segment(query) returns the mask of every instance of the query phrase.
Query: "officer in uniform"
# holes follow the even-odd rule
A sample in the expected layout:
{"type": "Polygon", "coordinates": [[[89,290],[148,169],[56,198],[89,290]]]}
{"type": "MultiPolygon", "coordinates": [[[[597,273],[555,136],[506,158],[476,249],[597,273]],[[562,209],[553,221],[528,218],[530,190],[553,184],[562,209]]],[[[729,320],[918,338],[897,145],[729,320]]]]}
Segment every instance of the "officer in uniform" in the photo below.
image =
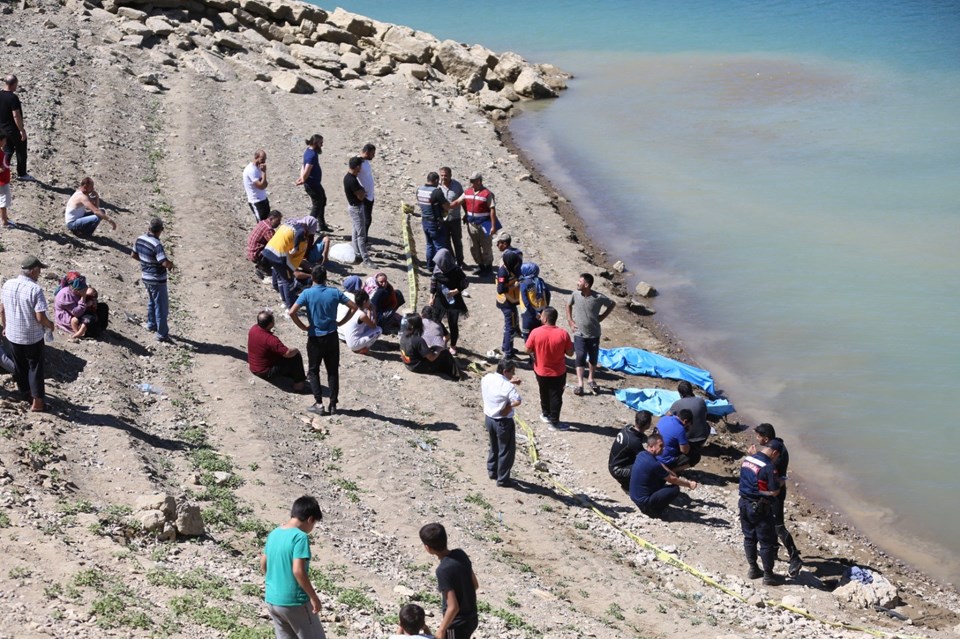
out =
{"type": "Polygon", "coordinates": [[[774,573],[774,565],[777,559],[778,545],[774,512],[774,503],[781,488],[774,464],[784,448],[780,440],[772,439],[758,452],[745,458],[741,464],[739,487],[740,496],[739,505],[739,516],[744,539],[744,549],[749,568],[747,577],[751,579],[763,577],[763,584],[770,586],[780,585],[783,580],[781,576],[774,573]],[[759,557],[763,566],[762,572],[757,564],[759,543],[759,557]]]}
{"type": "Polygon", "coordinates": [[[425,237],[426,259],[428,267],[431,271],[434,267],[433,258],[437,251],[442,248],[450,249],[449,239],[444,221],[447,211],[452,207],[439,188],[439,174],[431,171],[427,176],[425,185],[418,188],[417,195],[417,201],[421,211],[422,226],[425,237]]]}
{"type": "Polygon", "coordinates": [[[776,461],[775,466],[781,485],[781,489],[774,502],[774,516],[777,535],[780,542],[788,552],[789,560],[788,575],[792,578],[798,577],[802,566],[802,559],[790,531],[786,529],[785,522],[784,509],[787,490],[787,473],[789,461],[789,454],[782,439],[777,437],[775,429],[770,423],[760,423],[754,430],[757,441],[756,445],[751,446],[749,453],[754,453],[757,448],[761,448],[774,439],[780,442],[783,448],[776,461]]]}

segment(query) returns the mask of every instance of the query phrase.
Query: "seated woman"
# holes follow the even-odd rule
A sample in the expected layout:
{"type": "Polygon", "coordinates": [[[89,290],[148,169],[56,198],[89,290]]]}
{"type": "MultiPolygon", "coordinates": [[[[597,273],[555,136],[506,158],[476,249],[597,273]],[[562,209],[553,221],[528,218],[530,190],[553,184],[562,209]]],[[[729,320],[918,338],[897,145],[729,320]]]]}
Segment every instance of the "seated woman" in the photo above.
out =
{"type": "Polygon", "coordinates": [[[442,311],[433,306],[425,306],[421,312],[421,318],[423,322],[423,337],[428,346],[448,349],[448,343],[449,337],[446,329],[442,323],[442,311]]]}
{"type": "Polygon", "coordinates": [[[56,325],[73,339],[85,337],[98,337],[107,329],[109,318],[109,310],[107,304],[98,302],[98,292],[93,288],[88,286],[85,278],[79,272],[71,271],[64,277],[56,294],[54,304],[56,325]]]}
{"type": "Polygon", "coordinates": [[[459,337],[459,316],[467,314],[467,308],[461,292],[468,286],[466,275],[457,264],[453,254],[445,248],[440,248],[434,256],[434,267],[431,278],[430,291],[432,298],[432,304],[446,315],[449,327],[449,350],[452,355],[457,355],[456,347],[459,337]]]}
{"type": "Polygon", "coordinates": [[[379,272],[367,278],[364,288],[370,296],[371,302],[376,311],[377,323],[386,334],[392,334],[399,329],[400,317],[397,311],[405,301],[403,295],[390,284],[386,274],[379,272]]]}
{"type": "Polygon", "coordinates": [[[532,330],[542,325],[539,318],[540,312],[550,304],[551,294],[549,287],[539,275],[540,270],[537,264],[530,262],[524,262],[520,269],[520,289],[519,303],[521,335],[525,341],[532,330]]]}
{"type": "Polygon", "coordinates": [[[89,177],[84,177],[81,181],[77,190],[70,197],[65,207],[65,222],[68,229],[79,237],[91,237],[99,225],[104,220],[111,224],[114,231],[117,227],[116,223],[101,210],[99,197],[94,188],[94,181],[89,177]]]}
{"type": "Polygon", "coordinates": [[[420,316],[414,313],[405,316],[402,323],[400,342],[400,351],[402,360],[409,370],[419,373],[435,373],[446,378],[459,382],[460,372],[456,362],[451,354],[442,347],[429,347],[423,338],[423,323],[420,316]]]}
{"type": "Polygon", "coordinates": [[[361,354],[367,354],[372,346],[382,334],[382,329],[376,325],[375,312],[368,295],[363,289],[354,294],[354,300],[359,309],[343,326],[343,333],[346,344],[352,351],[361,354]]]}

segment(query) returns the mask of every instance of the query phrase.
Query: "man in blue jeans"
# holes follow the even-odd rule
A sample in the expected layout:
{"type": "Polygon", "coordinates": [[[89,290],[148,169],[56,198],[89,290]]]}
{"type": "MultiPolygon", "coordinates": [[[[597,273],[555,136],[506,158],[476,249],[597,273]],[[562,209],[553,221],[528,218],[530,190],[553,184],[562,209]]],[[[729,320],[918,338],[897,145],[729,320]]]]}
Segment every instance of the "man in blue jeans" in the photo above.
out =
{"type": "Polygon", "coordinates": [[[314,285],[302,292],[288,311],[290,317],[297,326],[308,333],[307,349],[308,361],[307,379],[310,385],[316,402],[307,410],[318,415],[334,415],[337,408],[339,389],[339,339],[337,333],[337,311],[339,303],[347,306],[350,310],[341,323],[346,323],[358,309],[357,305],[339,289],[327,286],[327,273],[323,266],[315,266],[310,274],[314,285]],[[330,391],[328,409],[323,406],[319,369],[321,362],[325,365],[330,391]],[[305,308],[309,319],[309,326],[302,321],[298,314],[301,307],[305,308]]]}
{"type": "Polygon", "coordinates": [[[141,279],[148,294],[148,301],[146,326],[148,330],[155,331],[157,342],[169,342],[168,316],[169,308],[167,285],[168,270],[174,270],[174,264],[169,260],[159,239],[164,227],[163,221],[156,217],[151,219],[147,233],[137,238],[131,257],[139,261],[141,270],[141,279]]]}

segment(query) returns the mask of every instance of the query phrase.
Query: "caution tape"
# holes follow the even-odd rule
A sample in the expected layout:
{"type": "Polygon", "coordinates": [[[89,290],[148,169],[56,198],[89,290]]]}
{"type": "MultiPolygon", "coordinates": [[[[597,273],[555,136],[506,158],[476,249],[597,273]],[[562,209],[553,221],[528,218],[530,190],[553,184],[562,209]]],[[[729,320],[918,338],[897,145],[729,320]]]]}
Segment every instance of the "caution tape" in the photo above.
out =
{"type": "MultiPolygon", "coordinates": [[[[585,507],[598,518],[636,543],[640,547],[653,551],[657,559],[689,573],[704,583],[717,589],[743,603],[747,602],[746,598],[721,584],[712,578],[636,534],[624,528],[603,511],[588,497],[578,494],[551,475],[545,462],[541,459],[537,448],[535,435],[531,427],[521,417],[516,417],[516,421],[527,436],[528,442],[527,446],[529,458],[537,475],[551,484],[560,492],[570,497],[585,507]]],[[[901,639],[924,639],[921,637],[862,627],[846,623],[827,620],[816,616],[805,610],[773,600],[764,601],[767,606],[780,608],[831,627],[867,633],[876,637],[897,637],[901,639]]]]}
{"type": "Polygon", "coordinates": [[[418,297],[417,273],[413,255],[410,226],[409,222],[410,216],[414,211],[413,206],[401,201],[400,212],[400,218],[404,251],[407,269],[409,300],[410,303],[408,307],[412,312],[416,312],[418,297]]]}

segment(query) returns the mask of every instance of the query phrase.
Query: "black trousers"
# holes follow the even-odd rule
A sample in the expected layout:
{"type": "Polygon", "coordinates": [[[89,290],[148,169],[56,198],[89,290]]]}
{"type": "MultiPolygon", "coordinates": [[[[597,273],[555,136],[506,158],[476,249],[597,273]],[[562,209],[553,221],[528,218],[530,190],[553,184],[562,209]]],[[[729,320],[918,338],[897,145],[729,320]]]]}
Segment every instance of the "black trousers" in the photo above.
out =
{"type": "Polygon", "coordinates": [[[45,395],[44,376],[44,343],[42,339],[34,344],[23,345],[10,342],[13,358],[16,368],[15,378],[19,392],[26,398],[30,397],[44,400],[45,395]]]}
{"type": "Polygon", "coordinates": [[[369,242],[370,233],[369,235],[369,230],[372,223],[372,214],[374,206],[375,201],[366,199],[363,202],[363,207],[365,215],[365,219],[366,233],[369,242]]]}
{"type": "Polygon", "coordinates": [[[560,414],[562,407],[563,394],[566,382],[566,372],[562,375],[558,376],[546,376],[536,375],[539,390],[541,409],[541,414],[547,416],[552,424],[557,424],[560,418],[560,414]]]}
{"type": "Polygon", "coordinates": [[[5,149],[8,154],[16,153],[17,162],[16,163],[16,171],[18,176],[21,177],[27,174],[27,141],[22,140],[18,130],[13,134],[7,133],[7,140],[5,149]]]}
{"type": "Polygon", "coordinates": [[[325,209],[327,202],[325,191],[322,186],[315,189],[305,183],[304,187],[306,192],[310,198],[312,207],[309,215],[317,219],[322,231],[327,225],[325,219],[325,209]]]}
{"type": "Polygon", "coordinates": [[[109,321],[109,308],[106,303],[98,302],[95,313],[88,313],[81,317],[81,322],[87,325],[87,329],[86,336],[92,338],[98,337],[106,331],[109,321]]]}
{"type": "Polygon", "coordinates": [[[322,336],[308,336],[307,345],[308,367],[307,377],[316,403],[322,404],[322,388],[319,376],[319,370],[321,363],[325,366],[330,391],[329,396],[330,405],[338,403],[339,385],[339,363],[340,355],[338,334],[335,332],[322,336]]]}
{"type": "Polygon", "coordinates": [[[758,558],[757,546],[759,545],[759,556],[764,572],[772,572],[776,561],[778,548],[778,541],[775,527],[774,512],[772,504],[766,501],[756,502],[741,497],[739,501],[739,512],[741,527],[744,538],[744,544],[745,556],[750,564],[756,563],[758,558]]]}
{"type": "Polygon", "coordinates": [[[257,374],[261,378],[269,380],[279,377],[290,378],[295,383],[299,383],[305,381],[304,365],[302,355],[299,353],[293,357],[283,357],[265,373],[257,374]]]}
{"type": "Polygon", "coordinates": [[[785,503],[787,488],[783,485],[780,492],[775,499],[773,505],[775,528],[779,541],[787,551],[790,561],[799,561],[801,557],[792,535],[785,525],[784,507],[785,503]]]}

